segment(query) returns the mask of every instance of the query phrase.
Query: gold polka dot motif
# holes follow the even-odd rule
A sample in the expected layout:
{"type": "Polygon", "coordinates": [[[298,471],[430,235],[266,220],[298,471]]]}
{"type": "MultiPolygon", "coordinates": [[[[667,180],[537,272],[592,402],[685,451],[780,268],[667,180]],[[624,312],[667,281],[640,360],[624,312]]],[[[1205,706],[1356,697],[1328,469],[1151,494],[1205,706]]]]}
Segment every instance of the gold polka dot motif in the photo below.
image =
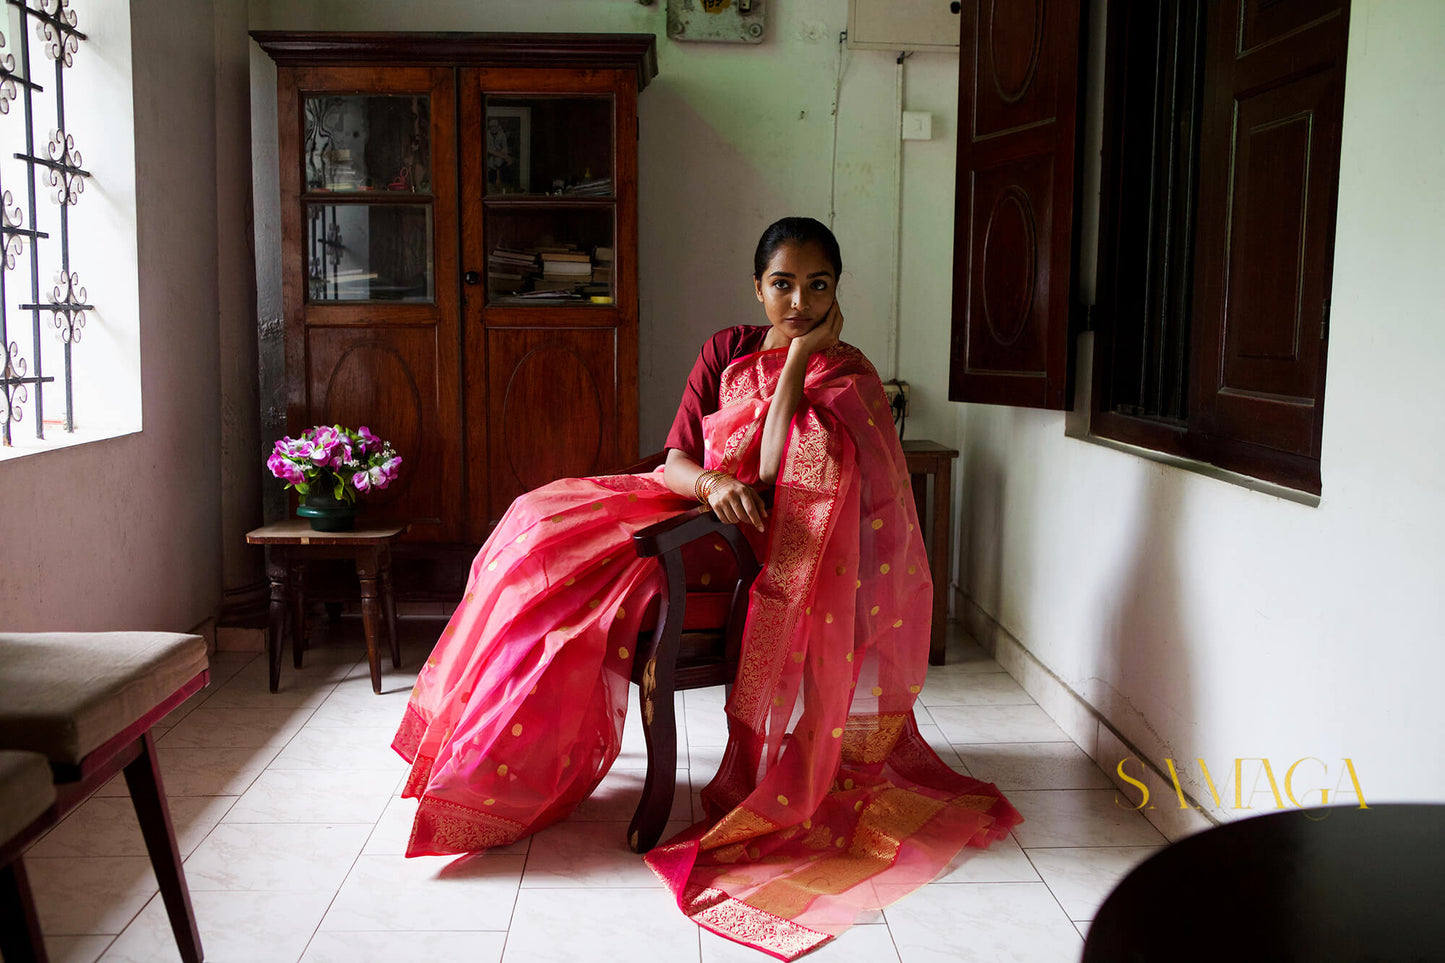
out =
{"type": "Polygon", "coordinates": [[[618,652],[619,658],[625,660],[629,657],[630,653],[629,649],[625,647],[619,647],[618,652]]]}
{"type": "Polygon", "coordinates": [[[515,539],[516,543],[521,543],[526,541],[529,533],[524,532],[515,539]]]}
{"type": "Polygon", "coordinates": [[[520,723],[512,725],[511,732],[512,736],[517,737],[521,735],[523,731],[523,727],[520,723]]]}
{"type": "Polygon", "coordinates": [[[489,798],[484,800],[484,805],[489,806],[494,805],[496,801],[495,798],[489,798]]]}
{"type": "Polygon", "coordinates": [[[909,691],[914,694],[918,694],[921,690],[921,686],[916,684],[909,686],[909,691]]]}
{"type": "Polygon", "coordinates": [[[592,599],[587,603],[589,609],[596,609],[601,605],[600,600],[596,599],[592,599]]]}
{"type": "Polygon", "coordinates": [[[898,618],[893,624],[892,628],[900,628],[903,624],[903,620],[898,618]]]}
{"type": "Polygon", "coordinates": [[[497,561],[492,561],[487,566],[488,571],[495,571],[497,567],[497,561]]]}
{"type": "Polygon", "coordinates": [[[881,695],[883,691],[882,687],[878,686],[874,686],[871,690],[872,695],[876,697],[881,695]]]}
{"type": "Polygon", "coordinates": [[[710,584],[712,578],[711,573],[704,573],[700,578],[700,583],[705,586],[710,584]]]}
{"type": "Polygon", "coordinates": [[[825,623],[830,624],[834,623],[834,618],[832,613],[827,613],[825,616],[825,623]]]}
{"type": "Polygon", "coordinates": [[[880,529],[885,525],[882,519],[874,519],[871,524],[872,529],[876,531],[880,529]]]}
{"type": "Polygon", "coordinates": [[[870,611],[870,615],[877,616],[880,610],[880,606],[874,605],[870,611]]]}
{"type": "Polygon", "coordinates": [[[837,575],[842,576],[846,574],[846,565],[840,564],[836,567],[835,571],[837,575]]]}
{"type": "Polygon", "coordinates": [[[843,729],[840,727],[836,727],[832,730],[831,734],[833,738],[840,738],[843,733],[843,729]]]}
{"type": "Polygon", "coordinates": [[[502,764],[497,767],[496,772],[498,776],[506,776],[508,772],[508,768],[507,764],[502,764]]]}
{"type": "Polygon", "coordinates": [[[780,794],[776,797],[777,801],[780,805],[785,807],[789,805],[789,799],[784,795],[780,794]]]}
{"type": "Polygon", "coordinates": [[[880,569],[880,574],[888,574],[892,567],[886,562],[881,564],[880,569]]]}
{"type": "Polygon", "coordinates": [[[563,582],[564,586],[570,587],[576,583],[576,577],[569,577],[563,582]]]}

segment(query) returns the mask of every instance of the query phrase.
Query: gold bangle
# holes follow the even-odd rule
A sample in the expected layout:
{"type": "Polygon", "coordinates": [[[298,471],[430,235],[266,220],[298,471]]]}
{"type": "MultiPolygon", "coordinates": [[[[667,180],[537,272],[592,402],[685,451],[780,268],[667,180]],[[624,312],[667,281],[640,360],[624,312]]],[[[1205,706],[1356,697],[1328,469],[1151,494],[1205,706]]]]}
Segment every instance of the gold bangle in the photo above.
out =
{"type": "Polygon", "coordinates": [[[703,506],[708,506],[711,493],[721,479],[728,476],[726,472],[715,469],[700,472],[695,483],[695,497],[703,506]]]}

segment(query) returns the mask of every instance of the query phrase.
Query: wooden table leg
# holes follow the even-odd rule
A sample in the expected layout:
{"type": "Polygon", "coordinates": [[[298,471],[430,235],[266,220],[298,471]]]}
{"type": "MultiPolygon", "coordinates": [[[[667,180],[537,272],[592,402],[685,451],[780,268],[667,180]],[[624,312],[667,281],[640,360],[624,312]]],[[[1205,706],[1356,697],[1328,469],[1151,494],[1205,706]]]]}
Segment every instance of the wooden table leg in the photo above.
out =
{"type": "Polygon", "coordinates": [[[375,548],[369,548],[357,553],[356,567],[360,583],[362,614],[368,661],[374,693],[381,693],[380,661],[378,643],[380,632],[381,610],[378,595],[378,585],[379,551],[375,548]]]}
{"type": "Polygon", "coordinates": [[[931,515],[932,533],[930,551],[930,566],[934,584],[932,620],[929,661],[931,665],[944,665],[946,656],[947,597],[949,582],[949,551],[951,520],[951,459],[943,458],[939,462],[934,479],[934,494],[931,515]]]}
{"type": "Polygon", "coordinates": [[[267,642],[267,654],[270,692],[278,692],[280,656],[288,610],[288,576],[287,553],[283,546],[268,546],[266,552],[267,573],[270,584],[270,597],[267,642]]]}
{"type": "Polygon", "coordinates": [[[297,669],[302,668],[304,652],[307,646],[307,638],[305,616],[305,564],[297,559],[290,567],[289,593],[291,606],[292,622],[293,666],[297,669]]]}
{"type": "Polygon", "coordinates": [[[401,669],[401,658],[396,623],[396,612],[392,579],[391,556],[389,547],[384,546],[380,551],[379,574],[383,608],[390,641],[393,669],[401,669]]]}

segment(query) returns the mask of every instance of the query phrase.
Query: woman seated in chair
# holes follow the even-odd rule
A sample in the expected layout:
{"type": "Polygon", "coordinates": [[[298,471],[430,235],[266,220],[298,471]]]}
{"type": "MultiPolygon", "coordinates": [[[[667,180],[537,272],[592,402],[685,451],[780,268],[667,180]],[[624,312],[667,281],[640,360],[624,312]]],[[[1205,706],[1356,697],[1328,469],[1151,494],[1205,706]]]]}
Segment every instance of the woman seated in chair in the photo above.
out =
{"type": "Polygon", "coordinates": [[[516,500],[474,562],[466,594],[421,673],[393,745],[414,766],[402,794],[421,798],[407,855],[471,852],[513,842],[565,816],[599,783],[619,751],[636,640],[647,604],[661,587],[657,563],[634,554],[631,533],[701,501],[723,521],[745,526],[762,567],[751,592],[737,677],[727,704],[730,738],[723,765],[702,794],[707,817],[646,855],[689,918],[723,935],[789,960],[816,947],[880,902],[873,881],[889,884],[892,898],[927,882],[963,848],[1002,838],[1021,818],[995,788],[954,772],[920,738],[911,710],[926,677],[932,586],[901,450],[878,375],[860,351],[838,340],[844,321],[835,294],[842,263],[837,243],[825,225],[807,218],[785,218],[767,228],[754,255],[754,286],[768,324],[723,329],[705,345],[691,374],[660,473],[559,480],[516,500]],[[770,484],[776,493],[769,512],[756,488],[770,484]]]}

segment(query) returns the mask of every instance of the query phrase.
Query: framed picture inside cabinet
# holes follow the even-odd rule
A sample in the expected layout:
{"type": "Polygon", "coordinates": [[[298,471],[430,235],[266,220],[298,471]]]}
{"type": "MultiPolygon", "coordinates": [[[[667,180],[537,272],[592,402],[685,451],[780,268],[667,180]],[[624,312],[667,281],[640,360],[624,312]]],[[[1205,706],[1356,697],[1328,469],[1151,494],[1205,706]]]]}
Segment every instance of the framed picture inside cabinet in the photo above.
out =
{"type": "Polygon", "coordinates": [[[530,186],[531,107],[487,105],[485,131],[487,194],[529,193],[530,186]]]}

